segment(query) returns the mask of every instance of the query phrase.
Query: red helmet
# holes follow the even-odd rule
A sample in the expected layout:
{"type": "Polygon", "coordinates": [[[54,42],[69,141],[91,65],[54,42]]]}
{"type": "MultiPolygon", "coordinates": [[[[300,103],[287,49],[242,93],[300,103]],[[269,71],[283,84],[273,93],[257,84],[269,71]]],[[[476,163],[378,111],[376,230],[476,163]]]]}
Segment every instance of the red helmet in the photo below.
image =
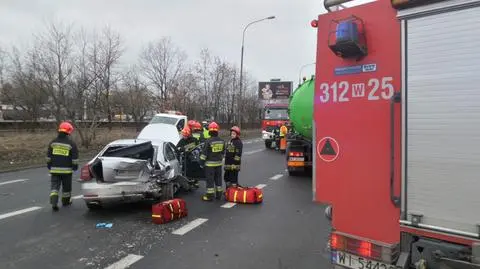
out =
{"type": "Polygon", "coordinates": [[[202,124],[201,126],[200,122],[196,121],[195,122],[193,126],[193,129],[196,130],[202,130],[202,124]]]}
{"type": "Polygon", "coordinates": [[[74,128],[70,122],[64,121],[66,122],[63,122],[59,125],[58,132],[62,132],[67,134],[69,135],[73,132],[74,128]]]}
{"type": "Polygon", "coordinates": [[[241,132],[239,127],[238,126],[234,126],[229,130],[232,131],[236,132],[239,137],[241,132]]]}
{"type": "Polygon", "coordinates": [[[215,122],[211,122],[208,126],[208,131],[214,131],[218,132],[219,130],[219,125],[215,122]]]}
{"type": "Polygon", "coordinates": [[[189,120],[187,123],[188,126],[191,130],[195,124],[195,121],[193,120],[189,120]]]}
{"type": "Polygon", "coordinates": [[[189,127],[186,127],[182,129],[181,133],[182,135],[187,137],[191,135],[191,131],[189,127]]]}

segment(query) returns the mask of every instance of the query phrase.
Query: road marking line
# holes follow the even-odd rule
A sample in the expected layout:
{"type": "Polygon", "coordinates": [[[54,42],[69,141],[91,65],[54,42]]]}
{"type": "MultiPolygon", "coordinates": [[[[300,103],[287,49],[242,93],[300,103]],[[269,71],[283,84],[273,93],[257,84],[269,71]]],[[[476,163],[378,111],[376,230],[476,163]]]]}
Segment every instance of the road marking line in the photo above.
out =
{"type": "Polygon", "coordinates": [[[0,215],[0,220],[4,219],[18,215],[26,213],[37,210],[41,209],[43,207],[35,206],[33,207],[31,207],[20,210],[15,211],[8,213],[7,213],[0,215]]]}
{"type": "Polygon", "coordinates": [[[237,203],[228,202],[226,203],[220,207],[224,208],[231,208],[235,206],[236,204],[237,203]]]}
{"type": "Polygon", "coordinates": [[[197,227],[209,220],[207,219],[202,218],[198,218],[194,220],[185,225],[178,229],[172,232],[172,234],[181,235],[183,235],[197,227]]]}
{"type": "Polygon", "coordinates": [[[130,254],[128,255],[115,263],[114,263],[104,269],[123,269],[127,268],[131,265],[135,263],[144,257],[144,256],[132,254],[130,254]]]}
{"type": "Polygon", "coordinates": [[[281,178],[282,176],[283,178],[283,174],[278,174],[276,175],[271,177],[270,179],[273,180],[277,180],[281,178]]]}
{"type": "Polygon", "coordinates": [[[250,155],[260,152],[264,151],[264,149],[257,149],[259,150],[248,151],[250,152],[245,152],[244,155],[250,155]]]}
{"type": "Polygon", "coordinates": [[[28,180],[30,179],[16,179],[18,180],[13,180],[2,182],[0,182],[0,185],[4,185],[18,182],[23,182],[28,180]]]}
{"type": "Polygon", "coordinates": [[[260,184],[255,187],[261,189],[262,189],[268,185],[265,184],[260,184]]]}
{"type": "Polygon", "coordinates": [[[73,197],[72,196],[72,200],[83,198],[83,195],[78,195],[73,197]]]}

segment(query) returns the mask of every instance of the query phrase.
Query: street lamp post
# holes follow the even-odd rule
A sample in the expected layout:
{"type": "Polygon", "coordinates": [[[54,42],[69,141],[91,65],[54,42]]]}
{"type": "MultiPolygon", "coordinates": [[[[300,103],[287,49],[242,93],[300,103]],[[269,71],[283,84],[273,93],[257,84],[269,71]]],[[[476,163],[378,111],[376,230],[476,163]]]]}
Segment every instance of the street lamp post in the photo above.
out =
{"type": "Polygon", "coordinates": [[[275,16],[271,16],[251,22],[246,25],[243,30],[242,40],[241,53],[240,77],[240,83],[239,81],[240,87],[239,100],[239,104],[242,104],[237,107],[238,113],[238,122],[240,129],[241,127],[241,114],[243,106],[243,94],[242,96],[243,90],[243,65],[244,51],[244,47],[245,33],[248,27],[253,24],[256,23],[266,20],[275,19],[275,16]]]}
{"type": "Polygon", "coordinates": [[[307,67],[308,66],[316,64],[316,62],[313,63],[307,64],[306,64],[302,66],[301,67],[299,73],[299,86],[301,83],[301,75],[303,68],[307,67]]]}

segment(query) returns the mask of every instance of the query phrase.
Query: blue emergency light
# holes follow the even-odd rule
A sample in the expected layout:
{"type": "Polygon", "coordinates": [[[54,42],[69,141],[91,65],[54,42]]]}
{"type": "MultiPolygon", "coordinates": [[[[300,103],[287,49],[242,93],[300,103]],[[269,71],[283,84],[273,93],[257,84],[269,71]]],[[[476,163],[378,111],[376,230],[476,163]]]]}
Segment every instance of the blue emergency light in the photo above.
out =
{"type": "Polygon", "coordinates": [[[353,21],[343,21],[338,24],[336,28],[336,43],[338,44],[342,42],[358,42],[359,38],[358,28],[357,24],[353,21]]]}
{"type": "Polygon", "coordinates": [[[355,58],[358,60],[367,55],[367,50],[365,34],[365,30],[363,22],[360,18],[353,15],[347,18],[339,20],[332,20],[330,24],[331,29],[328,40],[328,44],[331,50],[338,56],[344,58],[355,58]]]}

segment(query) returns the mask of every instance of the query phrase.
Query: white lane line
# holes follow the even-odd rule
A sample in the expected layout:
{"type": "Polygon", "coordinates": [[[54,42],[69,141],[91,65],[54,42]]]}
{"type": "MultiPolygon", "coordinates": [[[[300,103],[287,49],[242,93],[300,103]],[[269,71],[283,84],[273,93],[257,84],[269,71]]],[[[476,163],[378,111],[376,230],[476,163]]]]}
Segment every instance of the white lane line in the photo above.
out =
{"type": "Polygon", "coordinates": [[[260,184],[255,187],[261,189],[262,189],[268,185],[265,184],[260,184]]]}
{"type": "Polygon", "coordinates": [[[79,199],[83,198],[83,195],[79,195],[72,197],[72,200],[79,199]]]}
{"type": "Polygon", "coordinates": [[[20,210],[15,211],[7,213],[0,215],[0,220],[4,219],[18,215],[26,213],[37,210],[41,209],[43,207],[35,206],[33,207],[31,207],[20,210]]]}
{"type": "Polygon", "coordinates": [[[250,155],[260,152],[264,151],[264,149],[260,149],[256,150],[250,151],[244,153],[244,155],[250,155]]]}
{"type": "Polygon", "coordinates": [[[237,203],[228,202],[224,204],[220,207],[225,208],[231,208],[235,206],[236,204],[237,203]]]}
{"type": "Polygon", "coordinates": [[[194,220],[185,225],[178,229],[172,232],[172,234],[179,235],[183,235],[197,227],[209,220],[207,219],[202,218],[198,218],[194,220]]]}
{"type": "Polygon", "coordinates": [[[144,256],[132,254],[130,254],[115,263],[112,264],[105,268],[106,269],[123,269],[127,268],[131,265],[135,263],[144,257],[144,256]]]}
{"type": "Polygon", "coordinates": [[[278,174],[276,175],[271,177],[270,179],[273,180],[277,180],[283,177],[283,174],[278,174]]]}
{"type": "Polygon", "coordinates": [[[0,182],[0,185],[4,185],[14,183],[27,181],[30,179],[16,179],[18,180],[13,180],[2,182],[0,182]]]}

